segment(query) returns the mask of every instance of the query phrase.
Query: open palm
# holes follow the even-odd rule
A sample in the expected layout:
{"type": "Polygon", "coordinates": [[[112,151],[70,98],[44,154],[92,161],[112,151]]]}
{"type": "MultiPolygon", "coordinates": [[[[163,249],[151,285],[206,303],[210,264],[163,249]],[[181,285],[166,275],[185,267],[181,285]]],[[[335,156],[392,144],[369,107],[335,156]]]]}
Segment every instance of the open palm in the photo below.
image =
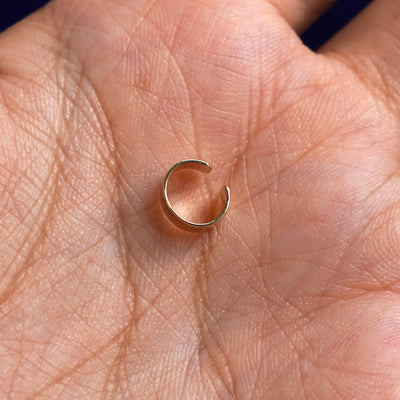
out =
{"type": "Polygon", "coordinates": [[[307,49],[297,36],[331,1],[327,0],[76,0],[58,0],[0,36],[0,399],[370,399],[398,399],[400,394],[400,285],[400,188],[399,173],[400,147],[400,57],[399,2],[379,0],[317,54],[307,49]],[[176,176],[173,197],[179,210],[194,220],[205,217],[224,183],[232,189],[231,209],[217,227],[197,235],[179,230],[165,218],[160,202],[160,186],[171,165],[188,157],[210,161],[214,171],[202,182],[195,174],[176,176]]]}

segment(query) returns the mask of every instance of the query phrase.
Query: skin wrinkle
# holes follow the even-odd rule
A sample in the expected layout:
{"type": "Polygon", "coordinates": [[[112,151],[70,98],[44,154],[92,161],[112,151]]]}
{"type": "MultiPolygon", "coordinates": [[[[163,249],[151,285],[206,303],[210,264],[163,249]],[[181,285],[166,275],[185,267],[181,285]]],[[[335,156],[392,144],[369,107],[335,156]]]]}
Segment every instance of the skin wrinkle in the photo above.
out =
{"type": "MultiPolygon", "coordinates": [[[[104,123],[106,128],[101,131],[105,132],[103,138],[107,148],[108,154],[110,155],[110,159],[114,160],[114,164],[110,170],[111,171],[115,171],[113,174],[116,180],[115,190],[113,193],[113,197],[115,197],[117,204],[117,215],[119,222],[118,227],[119,225],[120,240],[116,240],[118,245],[119,256],[123,266],[125,264],[125,272],[127,275],[127,282],[132,284],[130,277],[131,266],[129,264],[127,253],[125,249],[129,249],[125,228],[123,214],[122,210],[120,206],[122,203],[123,197],[127,195],[123,195],[121,189],[123,187],[128,187],[125,183],[121,174],[118,172],[121,167],[121,161],[116,150],[116,144],[109,119],[100,101],[96,101],[97,108],[99,108],[102,118],[97,113],[96,116],[98,121],[104,119],[104,123]]],[[[93,85],[88,81],[96,99],[99,98],[93,85]]],[[[133,294],[133,302],[136,303],[134,286],[132,286],[133,294]]]]}
{"type": "MultiPolygon", "coordinates": [[[[60,167],[61,167],[63,163],[63,162],[59,160],[61,159],[58,157],[56,157],[56,164],[59,165],[58,171],[59,170],[60,172],[60,167]],[[58,163],[57,161],[58,159],[58,163]]],[[[50,218],[47,218],[47,223],[49,223],[50,218]]],[[[68,121],[66,124],[65,122],[65,125],[69,125],[68,121]]],[[[43,231],[46,231],[45,227],[44,229],[43,227],[43,231]]],[[[51,207],[49,212],[51,213],[51,207]]],[[[54,210],[54,205],[53,208],[54,210]]],[[[64,154],[65,156],[65,153],[64,154]]]]}
{"type": "MultiPolygon", "coordinates": [[[[129,249],[126,235],[125,226],[122,222],[123,220],[123,215],[120,207],[117,205],[117,214],[120,228],[119,232],[122,240],[117,240],[119,256],[123,265],[125,266],[126,282],[124,287],[126,294],[130,294],[132,305],[129,306],[131,316],[128,325],[128,327],[124,333],[120,349],[110,364],[109,371],[106,376],[104,381],[103,390],[104,395],[103,399],[107,398],[105,389],[108,383],[111,382],[111,376],[114,375],[113,382],[118,382],[118,377],[121,377],[121,371],[123,367],[123,360],[127,353],[127,349],[132,340],[132,332],[137,332],[138,330],[137,320],[134,313],[134,308],[137,303],[137,289],[132,278],[131,271],[132,268],[129,262],[130,258],[128,256],[129,249]]],[[[121,205],[121,192],[116,189],[118,205],[121,205]]],[[[116,386],[113,393],[116,394],[119,386],[120,386],[124,380],[120,379],[121,384],[116,386]]],[[[117,178],[120,184],[120,175],[117,173],[117,178]]],[[[125,380],[128,375],[125,371],[125,380]]],[[[115,156],[114,160],[118,160],[115,156]]],[[[118,186],[120,189],[121,185],[118,186]]]]}
{"type": "MultiPolygon", "coordinates": [[[[158,109],[153,109],[151,103],[147,102],[143,99],[141,101],[145,103],[154,114],[155,118],[159,118],[160,113],[163,113],[163,115],[166,115],[162,108],[162,104],[164,103],[166,92],[166,88],[169,82],[168,77],[170,76],[166,76],[164,79],[163,83],[162,88],[159,89],[160,94],[158,95],[154,94],[149,91],[149,88],[144,89],[140,90],[146,94],[150,94],[152,98],[153,101],[156,100],[158,105],[158,109]]],[[[169,63],[167,67],[168,69],[168,74],[170,69],[169,63]]],[[[157,38],[161,41],[162,41],[161,37],[157,38]]]]}
{"type": "Polygon", "coordinates": [[[158,4],[160,0],[152,0],[146,11],[144,13],[139,19],[139,20],[134,29],[128,32],[128,40],[124,50],[121,53],[122,58],[126,55],[128,48],[132,46],[133,41],[136,35],[139,31],[141,27],[144,23],[148,22],[147,20],[154,9],[158,4]]]}
{"type": "MultiPolygon", "coordinates": [[[[6,288],[2,292],[0,298],[0,306],[4,304],[7,300],[11,300],[10,296],[14,290],[15,293],[20,282],[26,273],[27,269],[23,270],[22,268],[17,271],[6,288]]],[[[45,217],[42,222],[38,225],[39,233],[27,254],[24,261],[28,267],[31,263],[31,259],[33,255],[36,246],[37,246],[41,243],[42,237],[44,231],[43,226],[45,226],[47,218],[45,217]]],[[[12,263],[16,262],[18,257],[18,253],[22,251],[22,249],[25,245],[25,240],[29,239],[28,238],[28,234],[25,239],[22,243],[20,249],[16,253],[16,255],[12,261],[12,263]]],[[[35,205],[31,207],[33,208],[35,205]]]]}
{"type": "Polygon", "coordinates": [[[68,371],[63,371],[57,376],[48,383],[35,392],[32,396],[29,397],[29,400],[37,399],[43,394],[50,388],[54,386],[63,382],[63,380],[67,378],[75,372],[82,368],[87,363],[91,361],[95,357],[96,357],[104,352],[104,350],[108,348],[110,344],[117,342],[123,330],[115,335],[111,340],[101,347],[94,352],[90,354],[90,356],[84,359],[72,367],[69,368],[68,371]]]}
{"type": "MultiPolygon", "coordinates": [[[[256,129],[254,129],[255,134],[250,137],[247,135],[244,142],[244,145],[241,152],[238,153],[233,159],[237,161],[233,165],[232,170],[233,170],[232,174],[234,177],[236,171],[239,169],[240,162],[241,162],[243,157],[244,157],[249,153],[250,149],[250,143],[255,143],[260,135],[265,132],[263,127],[259,127],[256,129]]],[[[273,112],[274,117],[267,122],[264,126],[268,126],[274,123],[275,118],[278,119],[292,107],[290,105],[282,111],[282,115],[273,112]]],[[[257,100],[256,104],[258,104],[258,110],[257,112],[258,116],[262,115],[261,108],[261,102],[257,100]]],[[[274,110],[276,106],[273,103],[269,106],[274,110]]],[[[259,99],[261,96],[261,86],[260,89],[259,99]]],[[[255,120],[260,121],[260,117],[259,117],[255,120]]],[[[272,137],[276,137],[276,135],[272,135],[272,137]]],[[[285,169],[280,171],[285,172],[285,169]]]]}
{"type": "MultiPolygon", "coordinates": [[[[245,157],[244,162],[245,167],[244,168],[245,183],[244,187],[246,188],[249,199],[251,199],[251,197],[249,189],[249,183],[248,185],[249,179],[248,174],[247,157],[245,157]]],[[[258,243],[258,249],[261,249],[261,245],[262,241],[261,236],[261,230],[259,222],[257,221],[256,228],[257,226],[258,236],[260,239],[258,243]]],[[[257,220],[257,215],[256,209],[252,200],[250,200],[250,207],[251,213],[252,213],[255,220],[257,220]]],[[[261,254],[259,252],[258,256],[258,260],[262,260],[261,254]]],[[[247,248],[248,246],[248,251],[253,255],[250,249],[250,246],[246,244],[247,248]]],[[[254,255],[254,258],[257,259],[257,255],[254,255]]]]}
{"type": "MultiPolygon", "coordinates": [[[[285,107],[278,107],[278,100],[277,101],[271,103],[272,112],[271,113],[272,117],[266,121],[266,122],[259,126],[257,128],[255,136],[253,137],[253,141],[256,141],[261,134],[271,125],[275,125],[295,106],[299,98],[295,97],[292,102],[287,104],[287,101],[285,101],[285,107]]],[[[306,96],[303,92],[301,99],[310,99],[315,96],[322,97],[322,92],[326,91],[330,88],[332,84],[325,84],[320,86],[314,87],[316,86],[303,85],[300,87],[293,90],[294,91],[300,90],[312,89],[311,93],[306,96]]],[[[274,87],[273,91],[280,92],[281,89],[275,88],[274,87]]],[[[261,115],[261,111],[259,111],[257,115],[261,115]]],[[[275,97],[279,100],[279,95],[275,97]]]]}
{"type": "Polygon", "coordinates": [[[351,247],[351,243],[350,246],[348,247],[351,247]]]}
{"type": "MultiPolygon", "coordinates": [[[[225,388],[226,393],[230,396],[235,396],[235,389],[233,385],[232,374],[229,368],[228,358],[227,355],[223,355],[224,359],[224,364],[227,369],[227,377],[218,365],[218,362],[213,357],[211,353],[207,351],[206,339],[211,336],[214,340],[218,350],[223,353],[222,347],[217,344],[216,339],[210,333],[211,330],[208,323],[210,323],[218,330],[218,325],[209,310],[207,296],[201,293],[200,292],[199,299],[195,304],[197,304],[196,310],[197,310],[198,329],[199,335],[198,343],[199,353],[199,364],[200,374],[202,374],[201,361],[201,354],[205,352],[208,360],[212,362],[213,370],[217,372],[219,378],[225,388]],[[206,315],[211,318],[205,318],[206,315]]],[[[199,287],[203,292],[207,293],[207,288],[200,283],[199,287]]],[[[207,258],[206,250],[203,250],[203,257],[207,258]]],[[[223,341],[222,333],[223,332],[219,331],[219,336],[223,341]]],[[[218,393],[220,392],[213,383],[214,388],[218,393]]]]}
{"type": "Polygon", "coordinates": [[[167,286],[168,288],[168,285],[167,286]]]}
{"type": "MultiPolygon", "coordinates": [[[[165,287],[161,289],[156,297],[150,302],[145,302],[148,303],[149,307],[141,313],[142,314],[138,316],[139,321],[138,322],[140,321],[140,317],[143,317],[151,310],[155,312],[158,315],[164,320],[167,321],[166,323],[169,327],[174,329],[178,334],[180,336],[191,344],[193,345],[188,338],[183,335],[174,327],[172,323],[168,322],[168,320],[161,310],[157,308],[156,304],[158,299],[165,293],[162,292],[167,291],[165,290],[171,286],[167,285],[165,287]]],[[[175,313],[176,314],[182,311],[178,309],[175,313]]],[[[173,313],[171,316],[174,317],[173,313]]]]}
{"type": "MultiPolygon", "coordinates": [[[[198,95],[199,99],[201,99],[203,105],[207,105],[207,104],[204,100],[201,95],[200,95],[193,89],[189,90],[189,86],[187,81],[184,77],[184,74],[182,69],[181,68],[180,74],[184,79],[184,85],[186,89],[189,99],[188,103],[190,104],[190,108],[192,117],[191,120],[193,121],[195,120],[194,115],[193,105],[193,100],[190,100],[190,92],[192,91],[196,94],[198,95]]],[[[216,26],[214,23],[208,30],[208,37],[210,37],[216,26]]],[[[193,127],[193,134],[196,139],[196,130],[194,126],[193,127]]],[[[168,46],[165,45],[169,51],[172,56],[172,53],[168,46]]],[[[207,193],[211,193],[209,187],[207,193]]],[[[207,43],[207,38],[203,40],[207,43]]],[[[174,44],[173,40],[172,43],[171,48],[173,48],[173,42],[174,44]]],[[[198,149],[197,154],[199,154],[200,150],[198,149]]],[[[232,72],[228,68],[227,72],[228,71],[232,72]]],[[[194,146],[198,148],[198,146],[194,146]]],[[[175,34],[174,39],[176,36],[175,34]]],[[[177,65],[179,68],[178,64],[177,65]]]]}
{"type": "MultiPolygon", "coordinates": [[[[393,91],[385,76],[386,73],[379,64],[373,62],[373,59],[368,60],[373,67],[373,74],[375,78],[374,81],[365,76],[365,71],[362,66],[365,61],[357,60],[356,55],[354,55],[354,60],[350,60],[349,58],[337,51],[333,52],[328,48],[324,49],[324,53],[333,61],[336,61],[350,73],[354,76],[354,77],[373,98],[378,98],[385,106],[389,103],[388,111],[391,113],[394,120],[398,120],[399,108],[395,106],[398,104],[397,97],[393,95],[393,91]],[[375,79],[378,75],[380,79],[377,82],[375,79]],[[393,100],[388,102],[388,99],[392,99],[393,100]]],[[[371,65],[369,65],[369,69],[371,69],[371,65]]]]}
{"type": "MultiPolygon", "coordinates": [[[[13,104],[12,106],[8,105],[8,101],[6,104],[5,102],[5,107],[9,110],[8,113],[9,119],[19,128],[23,131],[24,131],[28,134],[41,145],[49,150],[54,150],[54,148],[50,146],[47,142],[42,140],[41,138],[37,136],[33,136],[33,132],[28,132],[25,126],[21,124],[21,121],[18,121],[14,116],[15,110],[17,105],[13,104]],[[13,112],[9,111],[13,109],[13,112]]],[[[39,133],[46,134],[45,130],[38,126],[34,125],[32,125],[32,128],[39,131],[39,133]]],[[[29,120],[29,125],[33,123],[29,120]]],[[[22,119],[21,116],[20,119],[22,119]]]]}
{"type": "MultiPolygon", "coordinates": [[[[197,298],[194,298],[194,303],[196,306],[198,345],[198,366],[200,375],[204,376],[204,372],[208,377],[208,373],[202,371],[204,370],[201,365],[201,355],[205,353],[209,362],[211,359],[213,371],[216,371],[228,394],[234,392],[234,387],[232,387],[232,375],[228,368],[228,377],[225,377],[224,374],[213,359],[211,354],[207,351],[207,346],[205,345],[207,337],[211,336],[209,323],[218,330],[218,325],[209,310],[209,302],[207,286],[207,279],[211,271],[207,267],[207,260],[210,258],[208,250],[210,250],[215,242],[212,238],[212,233],[210,232],[203,243],[203,248],[201,253],[204,267],[197,271],[196,277],[198,285],[197,298]],[[205,318],[206,315],[210,318],[205,318]]],[[[219,392],[211,379],[211,384],[216,392],[219,393],[219,392]]],[[[219,337],[222,338],[222,334],[219,330],[219,337]]],[[[225,365],[229,367],[227,361],[225,365]]],[[[226,355],[224,360],[227,360],[226,355]]]]}
{"type": "Polygon", "coordinates": [[[390,212],[393,208],[394,207],[398,207],[400,201],[396,200],[396,202],[387,208],[386,208],[381,212],[377,214],[374,218],[368,221],[362,226],[359,229],[357,234],[353,237],[344,250],[336,265],[336,268],[340,268],[338,267],[346,263],[346,258],[349,257],[351,251],[354,251],[353,247],[357,242],[363,235],[367,230],[375,221],[377,219],[388,212],[390,212]]]}
{"type": "MultiPolygon", "coordinates": [[[[12,168],[17,168],[17,160],[9,167],[5,165],[0,166],[0,172],[5,171],[6,175],[6,179],[4,180],[4,184],[2,184],[2,191],[0,194],[1,198],[6,198],[6,200],[2,202],[3,206],[6,210],[2,210],[4,214],[8,214],[10,212],[7,210],[12,208],[9,205],[7,208],[7,204],[12,201],[12,199],[16,197],[15,194],[16,194],[17,186],[14,181],[16,180],[13,175],[12,168]]],[[[15,207],[16,218],[22,223],[24,218],[22,213],[19,207],[15,207]]],[[[9,228],[3,225],[3,229],[7,229],[9,228]]]]}
{"type": "MultiPolygon", "coordinates": [[[[286,297],[285,297],[280,294],[275,290],[275,292],[285,305],[295,310],[297,314],[296,318],[292,318],[291,320],[287,321],[284,325],[278,322],[278,319],[271,314],[270,316],[279,328],[281,332],[285,332],[289,328],[293,328],[294,323],[296,327],[300,322],[304,325],[304,323],[310,323],[314,322],[312,318],[319,312],[325,310],[326,308],[336,304],[340,300],[336,299],[331,300],[331,302],[323,304],[317,308],[313,308],[311,311],[305,312],[298,307],[286,297]]],[[[272,304],[277,307],[281,305],[278,301],[273,301],[267,297],[262,295],[258,290],[257,293],[263,300],[265,305],[272,304]]],[[[304,341],[307,338],[303,337],[304,341]]]]}
{"type": "MultiPolygon", "coordinates": [[[[119,382],[123,382],[121,374],[122,369],[125,369],[125,380],[127,380],[126,363],[124,366],[123,361],[127,354],[127,349],[132,340],[133,331],[137,331],[137,322],[135,319],[134,314],[135,313],[131,312],[131,316],[125,331],[118,351],[114,358],[110,364],[109,369],[104,380],[103,391],[104,395],[103,398],[106,399],[107,397],[105,388],[107,387],[109,383],[119,382]],[[115,377],[111,381],[112,375],[115,377]]],[[[119,386],[118,385],[114,389],[114,394],[116,394],[119,386]]],[[[113,394],[111,391],[110,396],[113,394]]]]}
{"type": "MultiPolygon", "coordinates": [[[[391,283],[387,283],[380,278],[370,270],[365,270],[370,266],[366,265],[363,269],[362,266],[358,266],[348,261],[347,266],[359,270],[361,274],[365,276],[365,279],[368,278],[368,282],[360,285],[354,285],[340,283],[339,287],[343,289],[342,292],[352,292],[362,290],[373,292],[391,291],[392,293],[397,294],[399,293],[399,288],[396,288],[400,280],[396,280],[391,283]]],[[[395,267],[398,265],[396,264],[390,267],[395,267]]]]}
{"type": "MultiPolygon", "coordinates": [[[[15,289],[18,281],[23,277],[23,275],[21,276],[17,275],[9,287],[9,290],[6,289],[6,294],[8,290],[9,291],[10,293],[10,289],[15,289]]],[[[34,252],[34,248],[39,245],[41,240],[42,240],[42,235],[38,235],[40,236],[37,239],[36,243],[31,249],[31,254],[35,253],[34,252]]],[[[49,221],[49,217],[51,213],[51,205],[48,209],[47,215],[45,219],[43,219],[49,221]]],[[[47,223],[45,222],[43,226],[42,224],[41,231],[45,233],[47,223]]],[[[31,256],[28,256],[27,261],[26,259],[27,264],[30,264],[29,260],[31,256]]],[[[55,189],[54,188],[53,195],[56,191],[56,185],[54,185],[55,189]]],[[[57,165],[57,157],[55,160],[55,165],[57,165]]],[[[51,167],[51,171],[55,170],[54,166],[52,169],[51,167]]],[[[32,209],[37,205],[33,204],[32,209]]],[[[52,183],[50,179],[50,184],[52,183]]],[[[3,298],[2,302],[5,300],[3,298]]],[[[49,198],[49,196],[46,197],[49,198]]]]}
{"type": "MultiPolygon", "coordinates": [[[[183,84],[182,86],[184,89],[184,95],[187,100],[187,104],[189,105],[189,110],[191,118],[190,117],[191,125],[191,136],[193,136],[194,141],[193,146],[195,153],[198,157],[202,158],[201,154],[201,150],[199,147],[199,142],[197,138],[196,131],[195,120],[194,115],[193,102],[191,94],[188,83],[182,68],[179,64],[176,58],[171,50],[167,44],[162,39],[160,34],[158,38],[161,42],[166,50],[169,57],[167,61],[171,61],[176,68],[175,69],[180,77],[183,84]]],[[[173,44],[176,37],[176,32],[173,36],[171,43],[171,47],[173,47],[173,44]]],[[[211,193],[209,191],[209,187],[207,193],[211,193]]],[[[209,200],[209,198],[206,199],[209,200]]]]}
{"type": "MultiPolygon", "coordinates": [[[[271,313],[270,318],[275,324],[279,329],[279,331],[283,336],[285,340],[285,346],[289,346],[288,347],[292,352],[292,357],[294,353],[295,360],[291,363],[299,367],[299,363],[298,359],[299,355],[295,345],[290,336],[282,328],[280,324],[276,318],[271,313]]],[[[266,391],[268,392],[273,384],[278,381],[278,377],[274,379],[276,380],[269,380],[268,384],[266,386],[266,391]]],[[[259,339],[261,340],[267,338],[267,336],[263,336],[259,339]]],[[[288,368],[289,366],[285,367],[288,368]]]]}
{"type": "MultiPolygon", "coordinates": [[[[332,368],[332,369],[328,375],[327,373],[327,378],[332,376],[332,371],[350,372],[351,370],[351,374],[352,378],[350,379],[354,379],[353,374],[355,370],[357,375],[358,372],[356,368],[354,371],[354,365],[353,368],[339,367],[341,368],[332,368]]],[[[362,375],[366,375],[368,379],[368,382],[371,382],[371,378],[376,376],[376,371],[372,372],[368,372],[360,370],[362,375]]],[[[387,393],[383,387],[378,385],[377,390],[381,393],[387,393]]],[[[324,368],[329,370],[329,366],[319,366],[323,372],[324,368]]],[[[351,365],[353,363],[351,362],[347,364],[351,365]]],[[[374,395],[378,394],[374,391],[374,395]]],[[[381,399],[382,396],[377,397],[381,399]]],[[[342,387],[343,390],[343,384],[341,387],[342,387]]]]}
{"type": "Polygon", "coordinates": [[[197,352],[194,350],[190,356],[188,360],[187,365],[185,369],[184,376],[182,380],[181,389],[179,396],[180,399],[184,399],[184,392],[189,390],[187,389],[190,385],[189,378],[191,366],[193,362],[194,358],[196,358],[197,352]]]}

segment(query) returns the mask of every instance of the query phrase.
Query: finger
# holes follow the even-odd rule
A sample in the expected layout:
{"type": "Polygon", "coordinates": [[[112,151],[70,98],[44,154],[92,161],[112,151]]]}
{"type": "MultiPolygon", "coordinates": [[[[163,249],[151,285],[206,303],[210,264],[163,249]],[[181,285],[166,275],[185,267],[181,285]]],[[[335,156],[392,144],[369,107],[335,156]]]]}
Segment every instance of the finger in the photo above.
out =
{"type": "Polygon", "coordinates": [[[279,12],[282,16],[292,27],[296,32],[301,33],[325,11],[336,1],[334,0],[270,0],[270,2],[279,12]]]}
{"type": "Polygon", "coordinates": [[[400,7],[400,2],[391,0],[378,0],[369,5],[360,15],[321,49],[324,54],[329,55],[345,63],[369,89],[378,94],[383,95],[388,99],[396,98],[400,93],[400,31],[399,27],[400,7]]]}

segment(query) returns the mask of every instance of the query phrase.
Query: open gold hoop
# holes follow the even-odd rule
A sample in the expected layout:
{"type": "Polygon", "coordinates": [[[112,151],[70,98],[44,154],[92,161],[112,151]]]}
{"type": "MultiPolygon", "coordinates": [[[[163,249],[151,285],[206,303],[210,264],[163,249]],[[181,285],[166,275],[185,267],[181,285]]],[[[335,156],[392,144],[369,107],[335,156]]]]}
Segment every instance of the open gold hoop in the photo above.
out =
{"type": "Polygon", "coordinates": [[[230,203],[230,190],[228,186],[225,186],[223,191],[225,194],[225,204],[224,208],[219,216],[211,221],[204,223],[195,223],[187,220],[178,215],[178,214],[173,208],[168,197],[168,184],[170,176],[178,169],[194,169],[202,172],[209,173],[211,170],[211,166],[207,162],[195,159],[187,159],[179,162],[172,166],[165,177],[163,187],[163,206],[167,216],[175,225],[182,229],[189,231],[198,231],[209,228],[221,220],[228,210],[230,203]]]}

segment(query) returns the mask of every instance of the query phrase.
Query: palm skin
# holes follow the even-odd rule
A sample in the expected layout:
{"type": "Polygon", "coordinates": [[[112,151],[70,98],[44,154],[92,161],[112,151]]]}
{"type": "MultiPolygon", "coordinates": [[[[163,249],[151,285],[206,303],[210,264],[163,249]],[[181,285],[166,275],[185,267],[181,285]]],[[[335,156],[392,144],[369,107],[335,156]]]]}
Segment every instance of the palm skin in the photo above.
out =
{"type": "Polygon", "coordinates": [[[57,1],[2,35],[0,41],[0,222],[0,399],[27,399],[397,399],[399,394],[399,243],[399,121],[393,89],[389,96],[383,81],[378,84],[337,49],[334,41],[317,55],[306,49],[276,7],[265,1],[101,0],[95,1],[57,1]],[[192,188],[193,175],[181,177],[173,197],[186,215],[198,218],[224,184],[231,186],[232,202],[228,213],[217,227],[200,235],[179,231],[164,217],[160,203],[160,186],[166,172],[176,161],[194,157],[211,162],[213,171],[204,183],[192,188]],[[188,193],[197,189],[196,202],[188,193]]]}

